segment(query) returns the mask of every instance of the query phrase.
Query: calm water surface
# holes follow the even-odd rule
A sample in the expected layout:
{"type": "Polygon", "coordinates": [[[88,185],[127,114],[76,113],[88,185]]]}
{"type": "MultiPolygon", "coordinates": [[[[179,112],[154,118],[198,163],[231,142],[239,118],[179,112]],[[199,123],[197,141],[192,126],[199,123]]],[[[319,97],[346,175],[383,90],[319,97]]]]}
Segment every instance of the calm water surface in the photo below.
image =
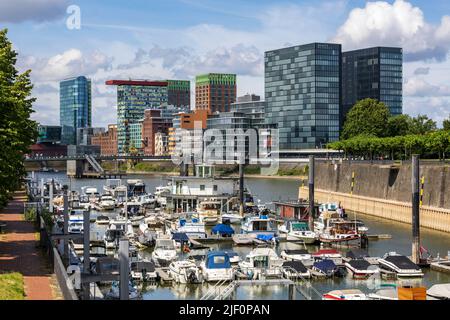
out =
{"type": "MultiPolygon", "coordinates": [[[[391,234],[393,239],[371,241],[369,245],[369,255],[374,256],[381,256],[390,251],[395,251],[407,255],[411,255],[411,227],[406,224],[365,215],[358,214],[357,218],[363,220],[370,230],[370,234],[391,234]]],[[[252,194],[263,203],[269,203],[276,200],[297,199],[298,188],[301,184],[300,180],[248,178],[245,183],[252,194]]],[[[171,286],[151,285],[143,286],[143,299],[199,299],[208,289],[210,285],[175,285],[171,286]]],[[[237,288],[236,299],[288,299],[288,291],[286,286],[244,286],[237,288]]],[[[422,245],[427,248],[435,257],[438,253],[445,257],[450,249],[450,234],[421,228],[422,245]]],[[[358,288],[364,292],[373,292],[372,287],[368,286],[368,281],[354,280],[349,277],[340,279],[315,280],[311,283],[319,292],[324,293],[334,289],[358,288]]],[[[65,173],[37,173],[38,178],[54,178],[64,184],[70,185],[71,189],[81,191],[81,186],[95,186],[101,194],[105,181],[98,179],[68,179],[65,173]]],[[[437,283],[450,283],[450,275],[424,269],[425,277],[413,282],[428,287],[437,283]]],[[[153,192],[155,187],[167,184],[167,177],[132,176],[126,178],[138,178],[143,180],[146,184],[148,192],[153,192]]],[[[233,247],[231,242],[212,245],[212,249],[233,249],[243,258],[251,251],[251,247],[233,247]]],[[[294,249],[299,248],[297,244],[287,243],[282,243],[274,249],[279,253],[285,248],[294,249]]],[[[140,253],[144,257],[149,257],[151,250],[140,253]]],[[[309,251],[314,252],[319,247],[309,246],[309,251]]],[[[304,298],[297,294],[297,299],[304,298]]],[[[347,249],[341,249],[344,254],[347,249]]]]}

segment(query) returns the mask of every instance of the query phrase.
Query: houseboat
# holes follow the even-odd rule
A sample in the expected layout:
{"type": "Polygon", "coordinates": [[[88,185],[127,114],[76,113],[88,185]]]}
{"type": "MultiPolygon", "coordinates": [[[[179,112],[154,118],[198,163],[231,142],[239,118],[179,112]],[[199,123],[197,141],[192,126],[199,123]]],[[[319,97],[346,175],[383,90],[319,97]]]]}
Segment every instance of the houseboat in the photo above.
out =
{"type": "Polygon", "coordinates": [[[223,281],[232,281],[234,277],[234,272],[230,260],[229,256],[226,252],[220,251],[211,251],[207,253],[206,258],[200,265],[204,279],[204,280],[208,282],[223,281]]]}

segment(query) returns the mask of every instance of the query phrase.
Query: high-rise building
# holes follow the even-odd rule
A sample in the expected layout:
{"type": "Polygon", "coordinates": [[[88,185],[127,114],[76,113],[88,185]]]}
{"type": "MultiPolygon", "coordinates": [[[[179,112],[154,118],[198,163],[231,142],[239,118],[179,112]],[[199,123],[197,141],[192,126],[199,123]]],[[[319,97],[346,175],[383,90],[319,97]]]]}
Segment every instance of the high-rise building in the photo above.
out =
{"type": "Polygon", "coordinates": [[[200,75],[196,77],[196,94],[195,98],[196,104],[194,108],[207,110],[211,113],[220,112],[226,112],[230,110],[230,105],[236,101],[236,74],[226,74],[210,73],[208,74],[200,75]]]}
{"type": "Polygon", "coordinates": [[[180,81],[176,80],[160,81],[134,80],[108,80],[106,85],[117,85],[117,104],[118,138],[118,153],[125,154],[129,152],[130,144],[130,125],[138,122],[144,118],[144,111],[148,109],[163,108],[167,107],[168,101],[180,104],[174,104],[175,107],[182,108],[190,107],[183,105],[190,102],[190,93],[187,89],[189,86],[189,81],[180,81]]]}
{"type": "Polygon", "coordinates": [[[64,80],[60,82],[60,124],[62,128],[61,143],[64,144],[76,144],[77,138],[77,128],[91,127],[91,116],[92,112],[91,105],[91,80],[83,76],[64,80]]]}
{"type": "Polygon", "coordinates": [[[265,78],[266,124],[278,124],[279,134],[279,149],[296,149],[322,147],[329,142],[339,140],[339,116],[341,101],[341,45],[326,43],[313,43],[269,51],[265,53],[265,78]]]}
{"type": "Polygon", "coordinates": [[[386,104],[393,115],[397,115],[402,114],[402,86],[403,54],[401,48],[381,47],[369,48],[346,52],[342,52],[342,99],[343,109],[341,113],[341,123],[342,125],[346,114],[357,101],[368,98],[374,98],[386,104]]]}
{"type": "Polygon", "coordinates": [[[232,104],[230,108],[230,112],[238,112],[242,113],[251,120],[251,128],[262,128],[265,124],[265,108],[266,106],[265,101],[261,101],[259,96],[252,94],[252,95],[248,94],[237,98],[237,102],[232,104]]]}
{"type": "Polygon", "coordinates": [[[95,128],[91,127],[86,127],[88,128],[77,128],[77,137],[76,144],[79,145],[91,145],[92,139],[93,136],[105,132],[105,129],[99,127],[95,128]]]}

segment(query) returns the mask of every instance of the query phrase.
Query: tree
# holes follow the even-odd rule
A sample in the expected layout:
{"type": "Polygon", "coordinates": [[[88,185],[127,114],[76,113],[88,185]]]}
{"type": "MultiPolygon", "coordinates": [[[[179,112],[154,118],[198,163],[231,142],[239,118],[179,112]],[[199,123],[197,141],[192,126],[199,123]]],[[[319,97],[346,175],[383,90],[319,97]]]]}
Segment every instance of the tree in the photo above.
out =
{"type": "Polygon", "coordinates": [[[449,131],[450,133],[450,114],[447,120],[446,118],[443,122],[443,128],[445,131],[449,131]]]}
{"type": "Polygon", "coordinates": [[[374,99],[365,99],[356,103],[347,114],[343,129],[342,136],[343,139],[347,139],[361,135],[369,136],[382,137],[387,136],[387,127],[390,114],[389,110],[385,104],[374,99]]]}
{"type": "Polygon", "coordinates": [[[429,118],[425,115],[418,115],[417,117],[411,118],[409,128],[409,134],[414,135],[414,134],[419,135],[423,135],[437,130],[437,126],[436,122],[429,118]]]}
{"type": "Polygon", "coordinates": [[[17,53],[12,49],[12,45],[7,36],[7,29],[0,30],[0,207],[6,204],[10,193],[20,187],[21,180],[26,174],[23,163],[24,154],[29,153],[29,146],[33,144],[37,137],[37,123],[29,119],[32,111],[32,103],[36,100],[30,97],[32,86],[29,75],[31,71],[29,70],[20,75],[15,66],[17,59],[17,53]]]}
{"type": "Polygon", "coordinates": [[[410,131],[408,130],[410,129],[411,117],[407,115],[399,115],[395,116],[389,117],[388,122],[388,133],[387,135],[391,137],[399,136],[403,136],[407,135],[410,131]]]}

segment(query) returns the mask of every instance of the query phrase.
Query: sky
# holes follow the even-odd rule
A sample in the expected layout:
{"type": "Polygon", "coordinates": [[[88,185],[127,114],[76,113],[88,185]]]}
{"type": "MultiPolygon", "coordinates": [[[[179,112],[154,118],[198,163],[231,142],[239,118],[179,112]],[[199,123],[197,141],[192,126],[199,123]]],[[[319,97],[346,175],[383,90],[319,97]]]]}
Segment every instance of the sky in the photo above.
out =
{"type": "Polygon", "coordinates": [[[404,112],[413,116],[425,114],[437,121],[439,126],[450,113],[450,0],[403,0],[381,1],[346,0],[160,0],[99,0],[95,1],[39,0],[0,0],[0,28],[8,27],[8,35],[19,55],[18,66],[20,71],[32,69],[33,96],[37,98],[33,118],[43,124],[59,124],[59,80],[83,74],[92,79],[93,126],[105,126],[116,121],[116,88],[104,84],[109,79],[190,79],[193,97],[195,75],[208,72],[237,73],[238,95],[253,93],[264,96],[264,51],[313,42],[341,43],[344,51],[373,46],[394,46],[404,48],[404,112]],[[73,6],[80,10],[79,20],[74,18],[73,6]],[[80,28],[73,28],[73,23],[78,21],[80,28]]]}

